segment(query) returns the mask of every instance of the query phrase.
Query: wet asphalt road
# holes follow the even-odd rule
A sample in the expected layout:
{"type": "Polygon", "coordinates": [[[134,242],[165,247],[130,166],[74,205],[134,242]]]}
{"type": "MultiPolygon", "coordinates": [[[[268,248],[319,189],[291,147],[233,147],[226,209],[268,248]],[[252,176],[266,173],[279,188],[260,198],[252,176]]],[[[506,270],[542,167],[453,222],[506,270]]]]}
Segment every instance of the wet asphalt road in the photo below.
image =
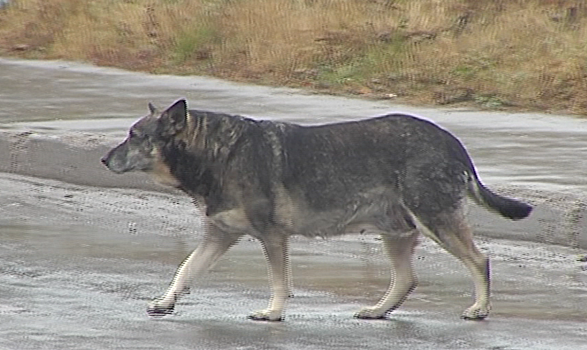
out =
{"type": "Polygon", "coordinates": [[[299,94],[293,90],[246,86],[193,77],[159,77],[64,63],[9,61],[0,60],[0,315],[0,349],[526,349],[587,349],[587,265],[577,260],[587,251],[584,206],[587,189],[586,175],[587,121],[564,117],[435,111],[357,100],[299,94]],[[307,123],[318,123],[381,114],[393,110],[406,110],[438,121],[463,139],[475,160],[486,183],[507,193],[516,193],[538,204],[536,215],[526,222],[511,223],[473,208],[472,213],[480,247],[492,257],[493,311],[487,322],[460,321],[460,312],[472,302],[471,280],[461,264],[426,239],[417,250],[416,269],[421,283],[405,304],[386,321],[364,321],[352,319],[353,312],[378,300],[387,285],[388,269],[376,237],[358,235],[324,241],[299,238],[292,245],[295,290],[285,323],[250,322],[245,316],[251,311],[264,307],[269,294],[264,260],[257,242],[245,239],[230,251],[176,308],[176,314],[160,319],[149,318],[145,311],[147,301],[164,291],[178,263],[197,245],[201,224],[199,215],[186,197],[154,185],[144,176],[116,177],[100,167],[98,156],[121,136],[133,119],[145,113],[149,99],[162,105],[185,95],[194,107],[307,123]]]}

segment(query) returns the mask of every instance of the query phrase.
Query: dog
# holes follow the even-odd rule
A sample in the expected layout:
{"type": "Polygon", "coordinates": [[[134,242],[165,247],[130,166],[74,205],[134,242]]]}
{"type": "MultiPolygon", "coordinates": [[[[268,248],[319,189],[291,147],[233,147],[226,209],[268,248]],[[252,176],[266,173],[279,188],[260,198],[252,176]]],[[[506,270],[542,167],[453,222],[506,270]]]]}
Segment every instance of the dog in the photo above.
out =
{"type": "Polygon", "coordinates": [[[477,249],[465,217],[466,201],[468,197],[486,208],[512,220],[522,219],[530,214],[532,207],[520,201],[495,194],[481,182],[471,159],[461,142],[449,132],[429,121],[405,114],[392,114],[363,120],[311,126],[263,120],[199,110],[188,110],[186,99],[180,99],[161,112],[149,102],[149,113],[132,125],[126,139],[100,159],[114,173],[141,171],[151,174],[156,181],[182,190],[205,208],[205,232],[201,243],[180,265],[168,289],[162,296],[151,301],[147,310],[150,316],[162,316],[173,312],[175,304],[190,285],[245,234],[260,240],[267,261],[271,287],[271,297],[267,308],[253,313],[248,317],[253,320],[280,321],[284,319],[286,302],[291,292],[291,272],[289,256],[289,237],[293,235],[312,237],[330,237],[347,233],[369,232],[379,234],[391,263],[393,275],[389,288],[376,305],[364,308],[354,315],[361,319],[379,319],[398,308],[418,283],[412,265],[412,257],[419,234],[426,236],[463,262],[474,279],[475,303],[463,312],[462,319],[483,320],[490,312],[490,267],[488,258],[477,249]]]}

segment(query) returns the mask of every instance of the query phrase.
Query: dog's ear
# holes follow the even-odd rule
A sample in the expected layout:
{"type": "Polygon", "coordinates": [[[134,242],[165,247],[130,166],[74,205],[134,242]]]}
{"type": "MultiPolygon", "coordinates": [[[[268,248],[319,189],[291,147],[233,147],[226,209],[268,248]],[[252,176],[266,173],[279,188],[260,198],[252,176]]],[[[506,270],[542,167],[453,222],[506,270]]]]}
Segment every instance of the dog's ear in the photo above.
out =
{"type": "Polygon", "coordinates": [[[164,127],[165,133],[173,135],[179,132],[184,129],[187,123],[187,103],[185,99],[180,99],[174,103],[164,111],[161,114],[159,118],[162,126],[164,127]]]}
{"type": "Polygon", "coordinates": [[[152,102],[149,102],[148,105],[149,110],[152,116],[158,115],[159,114],[159,110],[154,106],[152,102]]]}

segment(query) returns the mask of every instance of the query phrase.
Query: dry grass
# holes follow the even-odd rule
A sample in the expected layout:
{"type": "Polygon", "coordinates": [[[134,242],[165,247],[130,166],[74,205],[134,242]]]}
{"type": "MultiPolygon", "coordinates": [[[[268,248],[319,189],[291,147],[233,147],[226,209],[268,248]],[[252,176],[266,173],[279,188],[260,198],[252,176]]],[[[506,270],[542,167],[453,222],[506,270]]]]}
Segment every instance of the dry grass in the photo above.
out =
{"type": "Polygon", "coordinates": [[[530,109],[557,110],[587,115],[587,9],[583,0],[233,0],[113,0],[91,1],[67,0],[12,0],[11,5],[0,11],[0,52],[5,55],[35,58],[62,58],[159,73],[200,74],[265,84],[299,86],[336,93],[354,93],[376,98],[394,96],[402,101],[433,104],[454,104],[467,103],[489,108],[513,106],[530,109]]]}

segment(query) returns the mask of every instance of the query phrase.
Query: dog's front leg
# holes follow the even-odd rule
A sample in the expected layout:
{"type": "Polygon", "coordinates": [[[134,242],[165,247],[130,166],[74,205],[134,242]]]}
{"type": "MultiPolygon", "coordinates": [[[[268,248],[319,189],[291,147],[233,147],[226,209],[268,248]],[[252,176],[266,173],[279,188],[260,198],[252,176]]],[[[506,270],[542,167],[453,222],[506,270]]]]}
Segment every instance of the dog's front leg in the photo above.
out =
{"type": "Polygon", "coordinates": [[[161,316],[172,313],[176,302],[181,295],[187,290],[194,280],[207,270],[233,245],[238,241],[241,235],[233,235],[219,231],[218,229],[212,227],[208,230],[199,246],[182,262],[177,270],[171,283],[164,295],[150,302],[147,311],[150,316],[161,316]]]}
{"type": "Polygon", "coordinates": [[[263,310],[257,311],[251,314],[249,318],[254,320],[275,321],[282,321],[284,316],[284,310],[286,302],[290,292],[290,272],[289,247],[289,237],[284,233],[279,233],[274,236],[261,238],[261,242],[268,266],[269,279],[271,284],[271,298],[268,307],[263,310]]]}

